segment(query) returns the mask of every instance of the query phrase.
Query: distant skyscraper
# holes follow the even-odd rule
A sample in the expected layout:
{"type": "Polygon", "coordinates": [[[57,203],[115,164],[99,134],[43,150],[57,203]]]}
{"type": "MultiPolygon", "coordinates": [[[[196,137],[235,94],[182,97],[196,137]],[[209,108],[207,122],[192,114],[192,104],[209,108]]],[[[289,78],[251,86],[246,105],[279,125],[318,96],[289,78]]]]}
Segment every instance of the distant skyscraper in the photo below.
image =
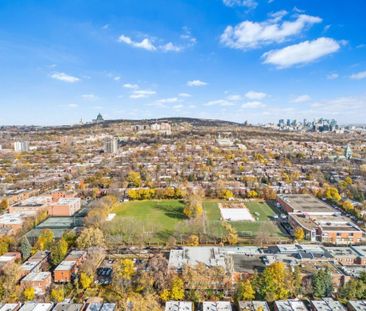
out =
{"type": "Polygon", "coordinates": [[[112,138],[108,138],[105,140],[104,147],[104,151],[107,153],[117,153],[118,149],[118,139],[114,137],[112,138]]]}
{"type": "Polygon", "coordinates": [[[17,152],[28,152],[29,150],[29,142],[27,141],[18,141],[14,142],[14,151],[17,152]]]}

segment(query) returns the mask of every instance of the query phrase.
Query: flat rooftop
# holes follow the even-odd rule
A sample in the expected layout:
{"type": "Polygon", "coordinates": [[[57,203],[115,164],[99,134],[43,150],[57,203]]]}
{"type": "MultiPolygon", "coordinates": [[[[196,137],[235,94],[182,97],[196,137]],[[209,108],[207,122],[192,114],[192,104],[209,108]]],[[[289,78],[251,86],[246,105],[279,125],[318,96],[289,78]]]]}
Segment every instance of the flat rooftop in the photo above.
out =
{"type": "Polygon", "coordinates": [[[171,250],[169,260],[169,267],[172,268],[181,269],[185,265],[195,266],[199,263],[202,263],[208,266],[220,266],[226,269],[226,262],[225,260],[227,255],[218,247],[185,247],[181,250],[171,250]]]}
{"type": "Polygon", "coordinates": [[[311,303],[314,309],[314,311],[346,311],[346,308],[339,302],[331,298],[324,298],[323,300],[315,301],[311,301],[311,303]]]}
{"type": "Polygon", "coordinates": [[[202,308],[203,306],[202,311],[232,311],[232,307],[230,302],[222,301],[215,301],[217,302],[212,301],[206,302],[208,301],[204,302],[203,301],[202,308]]]}
{"type": "Polygon", "coordinates": [[[54,309],[52,310],[55,311],[81,311],[83,308],[83,304],[65,303],[58,303],[54,309]]]}
{"type": "Polygon", "coordinates": [[[296,300],[283,300],[281,301],[275,301],[275,306],[276,306],[278,311],[308,311],[308,309],[302,301],[296,300]]]}
{"type": "Polygon", "coordinates": [[[76,261],[62,261],[55,269],[54,271],[68,271],[72,269],[76,264],[76,261]]]}
{"type": "Polygon", "coordinates": [[[307,194],[289,194],[287,195],[281,195],[280,198],[288,204],[293,210],[295,212],[311,213],[318,214],[336,214],[339,212],[327,204],[311,195],[307,194]]]}
{"type": "Polygon", "coordinates": [[[165,305],[165,311],[193,311],[193,303],[188,301],[167,301],[165,305]]]}
{"type": "Polygon", "coordinates": [[[51,272],[32,272],[25,276],[22,281],[26,281],[37,282],[42,281],[50,277],[51,277],[51,272]]]}
{"type": "Polygon", "coordinates": [[[260,309],[264,311],[270,311],[268,304],[264,301],[240,301],[239,304],[239,311],[256,311],[260,309]]]}
{"type": "Polygon", "coordinates": [[[353,310],[358,311],[365,311],[366,309],[366,300],[355,300],[353,301],[349,301],[348,303],[351,307],[352,305],[353,310]]]}

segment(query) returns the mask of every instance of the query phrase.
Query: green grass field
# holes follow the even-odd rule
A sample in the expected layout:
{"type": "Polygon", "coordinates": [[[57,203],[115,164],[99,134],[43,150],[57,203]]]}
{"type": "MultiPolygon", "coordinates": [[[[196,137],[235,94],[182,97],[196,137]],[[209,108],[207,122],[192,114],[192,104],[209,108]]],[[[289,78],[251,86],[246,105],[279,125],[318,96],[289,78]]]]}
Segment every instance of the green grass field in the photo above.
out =
{"type": "Polygon", "coordinates": [[[258,201],[251,201],[249,202],[245,202],[246,207],[247,207],[253,216],[257,220],[254,222],[246,221],[242,221],[230,222],[236,230],[244,235],[247,234],[250,236],[254,236],[261,230],[265,230],[272,236],[284,236],[279,227],[273,223],[273,217],[276,213],[267,203],[258,201]]]}
{"type": "MultiPolygon", "coordinates": [[[[165,242],[175,231],[178,224],[183,222],[186,218],[183,213],[184,203],[178,200],[148,200],[146,201],[132,201],[119,204],[112,212],[116,214],[116,221],[123,223],[130,219],[136,219],[136,226],[145,226],[145,229],[154,227],[154,233],[158,242],[165,242]]],[[[258,221],[253,222],[243,221],[231,222],[234,228],[238,231],[240,235],[249,237],[254,236],[265,226],[269,233],[274,236],[282,236],[280,229],[271,222],[271,218],[275,213],[269,205],[255,201],[245,203],[249,210],[258,221]]],[[[221,218],[217,200],[209,200],[204,203],[204,209],[207,220],[207,224],[212,232],[219,234],[222,230],[220,223],[221,218]]]]}

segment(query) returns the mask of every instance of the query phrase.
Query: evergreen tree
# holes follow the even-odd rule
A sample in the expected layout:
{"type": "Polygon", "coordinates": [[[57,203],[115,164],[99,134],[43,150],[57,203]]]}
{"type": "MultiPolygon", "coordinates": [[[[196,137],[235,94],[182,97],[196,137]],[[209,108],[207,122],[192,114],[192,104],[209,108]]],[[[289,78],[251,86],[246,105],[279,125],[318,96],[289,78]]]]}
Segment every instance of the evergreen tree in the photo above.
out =
{"type": "Polygon", "coordinates": [[[330,297],[332,294],[333,290],[332,277],[330,272],[328,268],[324,269],[321,269],[317,271],[317,272],[313,274],[312,282],[313,292],[314,297],[321,298],[326,297],[330,297]]]}
{"type": "Polygon", "coordinates": [[[23,236],[20,243],[20,248],[23,260],[25,260],[30,257],[32,249],[32,247],[27,237],[25,236],[23,236]]]}

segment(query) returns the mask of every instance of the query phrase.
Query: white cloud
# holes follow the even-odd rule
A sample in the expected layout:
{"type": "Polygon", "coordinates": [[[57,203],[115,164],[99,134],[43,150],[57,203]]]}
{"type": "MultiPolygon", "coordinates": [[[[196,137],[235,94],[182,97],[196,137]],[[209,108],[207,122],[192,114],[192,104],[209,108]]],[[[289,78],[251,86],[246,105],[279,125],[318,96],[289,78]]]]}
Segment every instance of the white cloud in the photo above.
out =
{"type": "Polygon", "coordinates": [[[122,78],[120,76],[116,76],[112,79],[116,80],[114,81],[118,81],[122,78]]]}
{"type": "Polygon", "coordinates": [[[327,75],[327,79],[330,80],[334,80],[338,78],[340,76],[336,73],[331,73],[327,75]]]}
{"type": "Polygon", "coordinates": [[[365,112],[364,108],[366,99],[365,97],[347,96],[349,97],[339,97],[331,99],[316,102],[312,103],[311,107],[319,116],[319,113],[326,115],[354,115],[354,117],[359,117],[361,116],[365,117],[365,112]]]}
{"type": "Polygon", "coordinates": [[[167,52],[180,52],[182,49],[182,47],[180,47],[176,45],[175,45],[171,42],[169,42],[165,44],[161,46],[160,45],[161,50],[167,52]]]}
{"type": "Polygon", "coordinates": [[[241,108],[248,109],[258,109],[265,108],[266,106],[266,105],[259,101],[252,101],[242,104],[241,108]]]}
{"type": "Polygon", "coordinates": [[[233,103],[228,100],[222,99],[217,99],[219,100],[214,100],[210,101],[203,105],[208,106],[221,106],[223,107],[228,106],[232,106],[235,104],[233,103]]]}
{"type": "Polygon", "coordinates": [[[239,101],[243,98],[239,95],[230,95],[226,97],[228,99],[226,100],[233,101],[239,101]]]}
{"type": "Polygon", "coordinates": [[[129,97],[132,99],[141,99],[150,97],[156,94],[156,92],[151,90],[134,90],[132,94],[129,97]]]}
{"type": "Polygon", "coordinates": [[[56,72],[51,74],[51,78],[65,82],[70,83],[75,83],[80,81],[80,79],[78,77],[69,75],[65,73],[61,72],[56,72]]]}
{"type": "Polygon", "coordinates": [[[76,104],[68,104],[68,107],[71,108],[76,108],[79,106],[76,104]]]}
{"type": "Polygon", "coordinates": [[[220,41],[225,45],[232,48],[241,49],[247,49],[254,48],[273,43],[277,43],[285,41],[287,39],[300,34],[305,29],[316,23],[320,23],[322,19],[318,17],[302,14],[297,16],[295,20],[291,21],[281,21],[286,11],[281,11],[272,14],[271,18],[263,22],[254,22],[246,20],[235,26],[227,26],[224,32],[221,36],[220,41]]]}
{"type": "Polygon", "coordinates": [[[153,51],[157,50],[157,49],[149,38],[144,38],[141,42],[132,40],[130,37],[124,35],[120,35],[120,36],[118,39],[118,41],[126,44],[136,48],[141,48],[146,50],[153,51]]]}
{"type": "Polygon", "coordinates": [[[263,53],[264,63],[268,64],[272,64],[280,68],[286,68],[291,66],[304,64],[312,62],[320,58],[333,53],[339,50],[340,46],[336,41],[330,38],[322,37],[312,41],[306,41],[293,45],[288,46],[284,48],[276,50],[272,50],[264,54],[263,53]]]}
{"type": "Polygon", "coordinates": [[[175,105],[174,104],[173,109],[178,110],[182,109],[184,106],[181,104],[177,104],[179,105],[175,105]]]}
{"type": "Polygon", "coordinates": [[[305,94],[303,95],[298,96],[291,101],[293,103],[302,103],[309,102],[311,99],[312,98],[308,95],[305,94]]]}
{"type": "Polygon", "coordinates": [[[245,97],[251,100],[255,100],[256,101],[261,100],[267,97],[268,95],[266,93],[262,92],[252,91],[248,91],[245,95],[245,97]]]}
{"type": "Polygon", "coordinates": [[[240,6],[245,7],[249,9],[253,9],[257,7],[258,3],[256,1],[252,0],[223,0],[224,5],[229,6],[227,7],[231,7],[240,6]]]}
{"type": "Polygon", "coordinates": [[[181,97],[191,97],[191,94],[187,93],[179,93],[178,96],[181,97]]]}
{"type": "Polygon", "coordinates": [[[81,97],[85,100],[90,101],[94,101],[99,99],[96,95],[92,94],[83,94],[81,97]]]}
{"type": "Polygon", "coordinates": [[[193,87],[199,87],[206,86],[207,84],[206,82],[199,80],[190,80],[192,81],[188,81],[187,84],[188,86],[193,87]]]}
{"type": "Polygon", "coordinates": [[[187,27],[183,27],[183,32],[180,37],[183,40],[189,43],[187,44],[190,46],[196,45],[195,44],[197,43],[197,39],[192,35],[190,29],[187,27]]]}
{"type": "Polygon", "coordinates": [[[136,84],[126,83],[123,85],[124,88],[129,89],[137,89],[140,87],[136,84]]]}
{"type": "MultiPolygon", "coordinates": [[[[162,40],[146,37],[140,41],[136,41],[125,35],[120,35],[119,39],[118,37],[118,42],[124,43],[132,47],[144,49],[150,51],[174,52],[181,52],[184,48],[184,46],[179,46],[171,42],[163,43],[161,43],[162,40]]],[[[190,38],[193,40],[195,38],[190,38]]],[[[192,45],[191,42],[190,45],[192,45]]]]}
{"type": "Polygon", "coordinates": [[[173,97],[169,98],[166,98],[160,99],[156,101],[157,103],[164,104],[176,103],[180,100],[179,99],[178,97],[173,97]]]}
{"type": "Polygon", "coordinates": [[[362,71],[362,72],[355,73],[350,76],[351,79],[358,80],[365,79],[366,77],[366,71],[362,71]]]}

